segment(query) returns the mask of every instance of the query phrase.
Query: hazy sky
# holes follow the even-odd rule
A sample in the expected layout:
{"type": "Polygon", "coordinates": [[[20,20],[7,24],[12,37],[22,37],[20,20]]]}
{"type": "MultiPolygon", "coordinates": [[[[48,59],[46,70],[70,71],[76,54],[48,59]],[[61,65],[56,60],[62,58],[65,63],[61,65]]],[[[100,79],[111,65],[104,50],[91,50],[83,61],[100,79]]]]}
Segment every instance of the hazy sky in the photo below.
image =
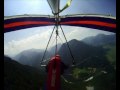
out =
{"type": "MultiPolygon", "coordinates": [[[[34,48],[38,49],[42,49],[45,48],[51,32],[53,27],[54,26],[47,26],[45,27],[38,27],[26,29],[21,30],[7,33],[4,34],[4,54],[11,56],[13,56],[24,50],[34,48]]],[[[116,0],[72,0],[72,3],[70,7],[61,13],[61,15],[72,14],[102,14],[116,16],[116,0]]],[[[48,15],[52,15],[51,10],[47,2],[47,0],[4,0],[4,16],[20,15],[27,14],[31,14],[48,15]]],[[[109,34],[113,34],[108,32],[93,29],[87,28],[77,27],[63,26],[64,31],[68,40],[75,39],[81,40],[82,39],[88,36],[94,36],[100,33],[109,34]]],[[[61,8],[64,6],[67,0],[61,0],[61,8]]],[[[53,36],[50,46],[53,46],[52,42],[54,41],[55,36],[53,36]]],[[[59,31],[61,39],[64,41],[62,34],[59,31]]],[[[59,42],[61,42],[60,40],[59,42]]]]}

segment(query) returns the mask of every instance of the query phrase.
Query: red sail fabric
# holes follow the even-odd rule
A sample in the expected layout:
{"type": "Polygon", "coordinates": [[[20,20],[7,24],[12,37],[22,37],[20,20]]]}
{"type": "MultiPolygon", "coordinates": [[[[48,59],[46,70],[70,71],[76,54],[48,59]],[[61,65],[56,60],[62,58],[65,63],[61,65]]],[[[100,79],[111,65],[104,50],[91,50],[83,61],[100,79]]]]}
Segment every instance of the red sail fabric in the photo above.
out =
{"type": "Polygon", "coordinates": [[[19,16],[15,16],[5,17],[4,20],[4,31],[5,33],[8,32],[19,30],[29,28],[37,27],[44,26],[48,26],[56,24],[55,23],[54,17],[52,16],[42,15],[44,16],[40,15],[17,15],[19,16]]]}
{"type": "Polygon", "coordinates": [[[48,69],[47,82],[47,90],[60,90],[60,67],[61,61],[60,57],[54,56],[56,57],[51,58],[51,59],[48,65],[48,69]]]}
{"type": "MultiPolygon", "coordinates": [[[[99,15],[68,15],[66,16],[60,16],[60,20],[59,24],[62,25],[70,26],[83,27],[96,29],[101,30],[107,31],[111,32],[116,33],[116,18],[111,16],[99,15]]],[[[25,16],[27,15],[22,15],[20,16],[16,16],[6,17],[4,20],[4,33],[18,30],[29,28],[44,26],[48,26],[55,25],[55,17],[53,16],[44,16],[46,15],[42,16],[41,15],[37,16],[35,15],[31,15],[25,16]]]]}

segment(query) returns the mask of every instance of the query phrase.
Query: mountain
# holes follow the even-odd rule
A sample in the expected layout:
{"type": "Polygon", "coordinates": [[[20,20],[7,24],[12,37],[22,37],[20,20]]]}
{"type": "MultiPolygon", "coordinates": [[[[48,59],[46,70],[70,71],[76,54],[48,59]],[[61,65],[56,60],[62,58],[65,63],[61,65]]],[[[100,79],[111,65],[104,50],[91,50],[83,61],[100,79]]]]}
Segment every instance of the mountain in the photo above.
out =
{"type": "MultiPolygon", "coordinates": [[[[68,42],[69,44],[74,57],[76,64],[81,67],[102,67],[108,64],[109,64],[109,63],[105,55],[106,55],[105,52],[106,54],[105,50],[101,47],[92,46],[85,43],[81,41],[80,41],[73,39],[75,40],[72,40],[68,42]]],[[[73,64],[72,63],[72,58],[69,51],[68,47],[65,45],[67,44],[63,44],[60,49],[58,53],[59,53],[61,57],[63,62],[69,65],[73,64]]]]}
{"type": "MultiPolygon", "coordinates": [[[[104,42],[103,44],[94,45],[88,44],[83,41],[79,41],[75,39],[72,40],[68,42],[70,47],[76,63],[76,67],[68,68],[66,73],[66,70],[65,73],[65,78],[66,78],[72,82],[72,84],[66,83],[67,82],[63,80],[62,82],[62,86],[63,90],[75,90],[75,88],[73,87],[77,87],[77,89],[76,90],[85,90],[87,84],[90,85],[94,85],[96,90],[107,90],[108,87],[109,89],[110,90],[114,90],[115,87],[116,89],[115,82],[115,70],[116,64],[115,59],[116,61],[116,55],[115,51],[116,51],[115,43],[111,42],[112,43],[107,43],[102,40],[99,39],[99,41],[104,42]],[[82,80],[85,80],[91,76],[92,75],[94,75],[94,77],[92,81],[88,83],[87,81],[86,83],[82,80]],[[105,80],[108,86],[104,85],[104,80],[105,80]],[[94,72],[91,72],[92,68],[94,72]],[[113,64],[113,65],[111,64],[112,62],[113,64]],[[85,88],[80,88],[83,87],[85,88]]],[[[44,83],[46,74],[43,72],[44,68],[40,67],[40,64],[41,58],[44,52],[43,50],[35,49],[30,49],[22,52],[15,57],[19,59],[19,60],[17,61],[25,65],[22,65],[10,59],[8,60],[4,60],[5,65],[5,79],[4,77],[5,85],[5,90],[39,90],[38,88],[42,87],[44,83]],[[29,66],[33,66],[38,68],[38,69],[31,67],[29,66]]],[[[70,54],[69,50],[65,42],[60,48],[58,52],[58,54],[60,54],[62,61],[68,65],[71,65],[72,63],[72,58],[70,54]]],[[[55,46],[53,47],[47,51],[46,58],[46,59],[50,57],[51,52],[53,52],[55,48],[55,46]]],[[[95,40],[94,38],[93,42],[95,40]]]]}
{"type": "Polygon", "coordinates": [[[111,35],[110,35],[99,34],[95,36],[91,36],[84,39],[82,41],[87,44],[95,46],[99,46],[107,44],[111,44],[111,45],[116,43],[116,35],[115,34],[111,35]]]}
{"type": "MultiPolygon", "coordinates": [[[[111,62],[115,64],[116,63],[115,60],[116,60],[115,53],[116,50],[115,47],[114,48],[116,40],[115,42],[116,36],[114,35],[106,35],[100,34],[98,35],[93,37],[89,37],[84,39],[80,41],[74,39],[68,42],[70,46],[72,52],[76,63],[79,67],[103,67],[111,62]],[[111,46],[112,44],[113,46],[111,46]]],[[[31,50],[26,50],[22,52],[15,57],[17,61],[21,63],[21,64],[33,66],[39,68],[40,68],[40,63],[43,56],[44,51],[43,50],[35,49],[29,49],[31,50]]],[[[58,44],[59,49],[58,51],[58,55],[59,53],[61,57],[63,62],[69,65],[73,64],[72,63],[72,58],[68,48],[65,42],[61,45],[62,44],[58,44]]],[[[51,47],[46,53],[44,60],[49,59],[53,56],[54,56],[55,50],[55,46],[51,47]]],[[[47,63],[47,62],[48,61],[44,62],[47,63]]]]}
{"type": "Polygon", "coordinates": [[[19,63],[14,60],[11,59],[11,58],[4,56],[4,90],[38,90],[43,87],[43,84],[45,80],[45,73],[35,68],[25,65],[23,65],[19,63]]]}
{"type": "MultiPolygon", "coordinates": [[[[39,68],[40,67],[40,63],[42,59],[44,52],[44,50],[38,49],[27,49],[29,50],[25,50],[20,53],[14,57],[15,60],[24,65],[27,65],[39,68]]],[[[51,47],[48,51],[47,49],[44,60],[48,59],[55,55],[55,50],[56,46],[51,47]]],[[[57,45],[58,49],[59,50],[61,46],[61,44],[59,44],[57,45]]],[[[44,62],[42,63],[46,63],[48,62],[44,62]]]]}
{"type": "Polygon", "coordinates": [[[31,66],[35,66],[35,67],[39,66],[43,53],[43,50],[37,49],[28,49],[30,50],[26,50],[20,53],[14,57],[15,60],[22,64],[31,66]]]}
{"type": "MultiPolygon", "coordinates": [[[[45,82],[46,78],[45,79],[46,75],[44,72],[38,70],[38,69],[25,65],[20,64],[17,62],[5,56],[4,57],[4,90],[45,90],[41,88],[44,87],[45,82]]],[[[106,73],[102,73],[101,70],[104,71],[101,69],[97,69],[94,73],[89,69],[75,68],[74,70],[74,74],[68,75],[62,75],[65,77],[61,78],[61,90],[85,90],[86,88],[86,86],[92,86],[97,90],[115,90],[116,88],[116,73],[115,71],[108,73],[108,70],[106,75],[106,73]],[[91,77],[91,75],[94,75],[93,78],[94,76],[93,80],[91,80],[88,82],[83,81],[86,80],[86,77],[91,77]],[[77,79],[73,77],[75,76],[72,75],[78,76],[77,79]],[[107,85],[103,84],[106,83],[107,85]]]]}
{"type": "MultiPolygon", "coordinates": [[[[54,56],[55,54],[55,52],[56,46],[51,47],[49,50],[48,49],[50,56],[54,56]]],[[[62,45],[63,44],[59,43],[57,45],[57,51],[59,51],[62,45]]]]}
{"type": "Polygon", "coordinates": [[[98,35],[90,37],[88,37],[82,40],[84,43],[94,46],[99,46],[103,47],[106,51],[105,55],[107,59],[112,65],[116,67],[116,34],[109,35],[99,34],[98,35]]]}

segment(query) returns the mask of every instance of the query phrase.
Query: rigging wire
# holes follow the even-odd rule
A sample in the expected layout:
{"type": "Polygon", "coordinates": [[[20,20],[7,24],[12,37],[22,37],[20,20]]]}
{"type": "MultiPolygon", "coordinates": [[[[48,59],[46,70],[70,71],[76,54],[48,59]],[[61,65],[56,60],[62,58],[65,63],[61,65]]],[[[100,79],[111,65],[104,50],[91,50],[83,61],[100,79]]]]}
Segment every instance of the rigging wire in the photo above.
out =
{"type": "Polygon", "coordinates": [[[57,54],[57,40],[58,32],[58,28],[57,26],[56,33],[56,46],[55,53],[55,57],[57,54]]]}
{"type": "Polygon", "coordinates": [[[41,61],[40,64],[42,64],[44,58],[49,44],[54,31],[56,26],[54,26],[54,27],[51,34],[48,42],[44,53],[41,61]]]}
{"type": "MultiPolygon", "coordinates": [[[[58,36],[59,37],[61,41],[62,41],[62,40],[59,35],[58,30],[58,21],[57,23],[54,27],[48,42],[44,53],[42,59],[40,63],[42,63],[44,58],[49,44],[52,36],[56,26],[56,39],[55,37],[56,41],[56,46],[55,51],[55,55],[57,55],[57,45],[58,41],[57,43],[58,36]]],[[[72,58],[72,64],[74,67],[75,63],[74,56],[73,55],[69,45],[67,39],[63,30],[60,24],[60,27],[62,31],[64,37],[67,45],[70,52],[70,54],[72,58]]]]}
{"type": "Polygon", "coordinates": [[[60,36],[58,34],[58,37],[62,43],[64,43],[60,36]]]}
{"type": "MultiPolygon", "coordinates": [[[[51,39],[51,42],[49,46],[49,47],[52,47],[56,45],[55,40],[56,42],[56,36],[53,35],[53,39],[52,37],[53,41],[51,39]]],[[[53,53],[49,53],[49,54],[51,58],[54,54],[53,53]]],[[[55,50],[54,49],[56,48],[52,49],[54,52],[55,54],[55,50]]],[[[50,59],[49,57],[48,61],[50,59]]],[[[50,48],[48,49],[51,50],[50,48]]],[[[54,32],[53,31],[53,33],[54,33],[54,32]]]]}
{"type": "Polygon", "coordinates": [[[54,46],[56,39],[56,35],[53,39],[53,40],[50,44],[51,47],[54,46]]]}
{"type": "Polygon", "coordinates": [[[66,41],[66,43],[70,52],[72,59],[72,64],[75,65],[75,62],[74,57],[71,50],[66,37],[64,32],[61,26],[61,25],[60,23],[60,27],[62,31],[64,37],[66,41]]]}

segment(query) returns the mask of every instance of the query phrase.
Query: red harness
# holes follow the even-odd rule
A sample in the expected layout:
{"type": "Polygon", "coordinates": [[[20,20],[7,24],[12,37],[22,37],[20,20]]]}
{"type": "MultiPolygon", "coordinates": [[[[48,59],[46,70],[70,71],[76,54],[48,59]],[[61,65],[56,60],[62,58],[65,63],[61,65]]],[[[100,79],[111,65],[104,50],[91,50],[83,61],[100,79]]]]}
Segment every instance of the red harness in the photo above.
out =
{"type": "Polygon", "coordinates": [[[51,58],[51,59],[48,65],[48,69],[47,82],[47,90],[60,90],[60,67],[61,61],[60,57],[55,57],[51,58]]]}

